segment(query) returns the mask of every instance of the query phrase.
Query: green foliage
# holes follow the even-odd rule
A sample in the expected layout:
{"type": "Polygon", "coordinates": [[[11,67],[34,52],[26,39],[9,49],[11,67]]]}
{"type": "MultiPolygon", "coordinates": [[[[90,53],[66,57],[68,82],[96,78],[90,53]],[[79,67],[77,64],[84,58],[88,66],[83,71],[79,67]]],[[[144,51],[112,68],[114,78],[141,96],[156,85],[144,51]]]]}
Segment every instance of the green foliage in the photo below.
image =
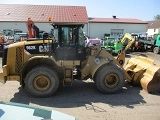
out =
{"type": "Polygon", "coordinates": [[[155,20],[160,20],[160,14],[159,14],[155,16],[154,17],[155,20]]]}

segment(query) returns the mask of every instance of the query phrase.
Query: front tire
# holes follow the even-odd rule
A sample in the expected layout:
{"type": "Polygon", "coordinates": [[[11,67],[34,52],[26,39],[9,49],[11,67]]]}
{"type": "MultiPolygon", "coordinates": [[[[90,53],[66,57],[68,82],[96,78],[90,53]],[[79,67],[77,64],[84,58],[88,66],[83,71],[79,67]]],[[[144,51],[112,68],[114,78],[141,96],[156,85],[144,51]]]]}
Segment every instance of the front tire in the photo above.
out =
{"type": "Polygon", "coordinates": [[[32,95],[36,97],[47,97],[53,95],[57,89],[59,85],[59,79],[57,73],[52,69],[48,66],[38,66],[34,68],[29,71],[25,78],[25,87],[28,92],[32,95]]]}
{"type": "Polygon", "coordinates": [[[121,68],[116,65],[112,64],[109,64],[105,65],[99,68],[99,69],[95,75],[95,82],[96,86],[100,92],[107,94],[110,94],[119,92],[122,88],[124,86],[125,80],[124,74],[121,68]]]}
{"type": "Polygon", "coordinates": [[[154,47],[153,52],[156,54],[160,53],[159,52],[159,47],[154,47]]]}

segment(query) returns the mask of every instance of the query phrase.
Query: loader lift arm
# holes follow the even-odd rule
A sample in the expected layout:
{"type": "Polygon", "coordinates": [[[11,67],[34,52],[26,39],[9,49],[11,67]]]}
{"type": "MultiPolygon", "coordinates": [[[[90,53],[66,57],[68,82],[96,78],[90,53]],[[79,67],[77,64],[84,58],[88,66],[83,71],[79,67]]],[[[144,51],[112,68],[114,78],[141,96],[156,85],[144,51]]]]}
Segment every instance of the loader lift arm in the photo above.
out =
{"type": "Polygon", "coordinates": [[[128,41],[127,45],[124,47],[126,48],[124,48],[118,53],[117,58],[116,58],[120,65],[123,66],[125,62],[125,56],[126,52],[132,45],[135,41],[135,39],[130,35],[132,34],[126,33],[122,39],[121,42],[124,46],[124,44],[127,40],[128,41]]]}

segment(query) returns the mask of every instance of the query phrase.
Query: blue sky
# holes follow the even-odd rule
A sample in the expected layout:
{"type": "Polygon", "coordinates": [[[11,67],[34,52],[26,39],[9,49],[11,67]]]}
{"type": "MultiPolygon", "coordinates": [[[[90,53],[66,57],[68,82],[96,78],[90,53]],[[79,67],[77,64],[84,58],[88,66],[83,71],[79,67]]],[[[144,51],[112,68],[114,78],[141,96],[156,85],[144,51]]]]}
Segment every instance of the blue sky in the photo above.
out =
{"type": "Polygon", "coordinates": [[[43,5],[59,5],[82,6],[86,6],[88,17],[94,17],[107,18],[111,18],[113,14],[114,15],[115,15],[119,18],[134,18],[139,19],[145,21],[153,20],[155,15],[160,14],[160,0],[0,0],[0,4],[24,4],[43,5]]]}

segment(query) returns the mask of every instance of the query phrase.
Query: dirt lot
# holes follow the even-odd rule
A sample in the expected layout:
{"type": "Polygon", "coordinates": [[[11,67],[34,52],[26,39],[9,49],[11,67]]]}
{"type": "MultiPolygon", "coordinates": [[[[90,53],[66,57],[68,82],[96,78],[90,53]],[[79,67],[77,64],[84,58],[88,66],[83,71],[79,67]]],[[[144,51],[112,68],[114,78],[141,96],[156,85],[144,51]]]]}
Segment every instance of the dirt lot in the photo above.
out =
{"type": "MultiPolygon", "coordinates": [[[[160,120],[160,93],[153,94],[149,94],[145,91],[143,90],[139,87],[133,87],[126,83],[121,92],[116,94],[106,95],[102,94],[97,91],[95,86],[93,82],[89,80],[84,82],[82,81],[75,81],[73,85],[73,87],[62,87],[58,90],[54,96],[47,98],[36,98],[32,97],[27,93],[25,89],[23,89],[20,87],[18,82],[8,82],[5,84],[0,83],[0,100],[4,101],[8,101],[27,104],[34,106],[38,106],[47,109],[52,109],[63,112],[67,114],[71,115],[79,119],[80,120],[136,120],[160,120]]],[[[141,55],[149,57],[156,60],[154,62],[160,65],[160,60],[159,62],[160,55],[157,55],[149,52],[147,53],[134,53],[131,55],[127,55],[127,59],[132,56],[138,55],[142,54],[141,55]]]]}

